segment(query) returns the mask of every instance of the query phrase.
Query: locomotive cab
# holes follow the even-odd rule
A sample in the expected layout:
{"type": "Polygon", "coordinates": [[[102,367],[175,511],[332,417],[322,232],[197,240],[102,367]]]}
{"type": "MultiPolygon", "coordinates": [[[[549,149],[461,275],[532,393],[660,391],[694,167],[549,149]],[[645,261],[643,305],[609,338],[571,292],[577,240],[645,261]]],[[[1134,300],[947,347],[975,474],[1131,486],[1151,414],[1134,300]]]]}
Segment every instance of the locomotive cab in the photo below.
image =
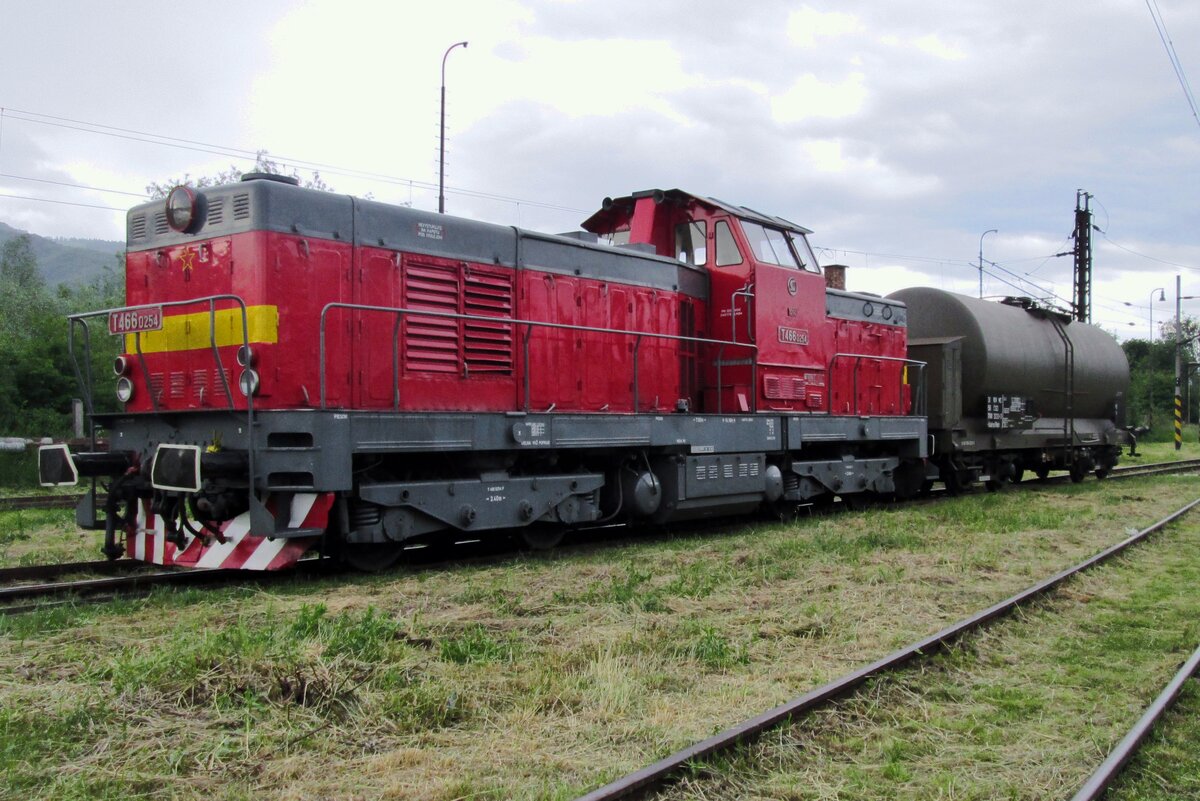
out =
{"type": "Polygon", "coordinates": [[[727,343],[706,361],[700,409],[710,413],[771,411],[847,415],[910,413],[912,394],[907,382],[904,305],[894,300],[828,289],[807,238],[811,231],[780,217],[673,189],[638,192],[618,199],[606,198],[600,210],[582,225],[617,246],[653,248],[653,253],[705,268],[710,281],[708,337],[727,343]]]}

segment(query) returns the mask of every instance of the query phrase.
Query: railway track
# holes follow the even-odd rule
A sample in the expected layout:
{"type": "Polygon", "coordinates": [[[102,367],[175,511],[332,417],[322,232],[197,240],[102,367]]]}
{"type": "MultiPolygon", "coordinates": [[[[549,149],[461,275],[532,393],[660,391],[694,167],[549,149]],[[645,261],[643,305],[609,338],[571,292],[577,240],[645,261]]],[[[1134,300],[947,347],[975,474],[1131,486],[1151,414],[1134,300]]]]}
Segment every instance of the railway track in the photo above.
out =
{"type": "Polygon", "coordinates": [[[83,494],[72,494],[68,495],[36,495],[0,497],[0,511],[12,511],[30,509],[53,509],[74,508],[83,497],[83,494]]]}
{"type": "MultiPolygon", "coordinates": [[[[868,680],[898,670],[913,661],[924,658],[943,649],[964,636],[1014,612],[1032,600],[1053,591],[1066,580],[1108,560],[1154,534],[1200,505],[1198,498],[1148,527],[1083,561],[1051,576],[1000,602],[978,612],[940,631],[786,703],[755,716],[580,797],[577,801],[613,801],[641,796],[663,786],[695,765],[739,746],[782,724],[818,710],[852,694],[868,680]]],[[[1110,759],[1124,764],[1137,746],[1123,743],[1124,750],[1118,749],[1110,759]]],[[[1095,781],[1111,782],[1117,770],[1111,770],[1108,778],[1095,781]]],[[[1097,794],[1076,797],[1080,799],[1099,798],[1097,794]]]]}
{"type": "Polygon", "coordinates": [[[151,565],[126,559],[111,561],[81,562],[0,569],[0,614],[29,611],[48,599],[68,597],[84,597],[94,600],[143,593],[160,586],[192,586],[241,582],[262,582],[284,580],[294,576],[314,576],[329,574],[334,569],[329,560],[317,559],[303,560],[292,570],[281,573],[215,569],[156,569],[151,565]],[[17,607],[13,602],[25,602],[17,607]]]}
{"type": "Polygon", "coordinates": [[[1072,798],[1071,801],[1098,801],[1113,784],[1121,770],[1137,751],[1148,735],[1152,727],[1174,702],[1183,689],[1185,683],[1200,670],[1200,648],[1197,648],[1130,730],[1072,798]]]}
{"type": "MultiPolygon", "coordinates": [[[[0,614],[36,608],[32,605],[17,607],[10,606],[15,601],[34,602],[43,599],[67,596],[108,597],[146,591],[157,586],[181,586],[222,583],[238,580],[269,580],[277,574],[258,574],[235,570],[203,570],[187,569],[155,570],[153,566],[127,559],[120,559],[0,569],[0,614]],[[68,581],[68,576],[86,576],[68,581]]],[[[469,540],[454,546],[434,546],[415,550],[406,564],[421,569],[432,569],[476,563],[499,554],[511,554],[513,548],[489,541],[469,540]]],[[[1109,477],[1120,478],[1200,471],[1200,459],[1127,466],[1114,469],[1109,477]]],[[[63,499],[59,506],[73,505],[80,496],[27,496],[0,500],[21,502],[24,508],[39,508],[32,502],[63,499]]],[[[332,568],[328,560],[314,559],[302,563],[298,568],[300,573],[329,572],[332,568]]],[[[589,547],[604,536],[583,535],[576,543],[581,547],[589,547]]],[[[1069,475],[1061,474],[1048,478],[1053,483],[1069,482],[1069,475]]],[[[713,523],[698,523],[701,530],[712,529],[713,523]]],[[[645,534],[634,539],[644,542],[645,534]]]]}
{"type": "MultiPolygon", "coordinates": [[[[1151,475],[1159,475],[1192,472],[1200,469],[1200,459],[1187,459],[1178,461],[1153,463],[1141,465],[1130,465],[1114,468],[1109,477],[1133,477],[1151,475]]],[[[1069,479],[1069,476],[1064,475],[1053,477],[1057,479],[1069,479]]]]}

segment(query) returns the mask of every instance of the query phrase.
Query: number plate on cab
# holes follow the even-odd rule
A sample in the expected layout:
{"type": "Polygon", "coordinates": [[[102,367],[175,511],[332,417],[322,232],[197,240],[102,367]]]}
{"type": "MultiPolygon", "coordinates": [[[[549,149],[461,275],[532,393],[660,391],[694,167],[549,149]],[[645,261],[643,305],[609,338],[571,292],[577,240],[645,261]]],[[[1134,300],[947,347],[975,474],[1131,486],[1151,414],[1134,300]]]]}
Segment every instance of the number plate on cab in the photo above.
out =
{"type": "Polygon", "coordinates": [[[110,313],[108,319],[108,329],[110,334],[119,335],[161,330],[163,325],[163,315],[161,306],[148,306],[115,311],[110,313]]]}

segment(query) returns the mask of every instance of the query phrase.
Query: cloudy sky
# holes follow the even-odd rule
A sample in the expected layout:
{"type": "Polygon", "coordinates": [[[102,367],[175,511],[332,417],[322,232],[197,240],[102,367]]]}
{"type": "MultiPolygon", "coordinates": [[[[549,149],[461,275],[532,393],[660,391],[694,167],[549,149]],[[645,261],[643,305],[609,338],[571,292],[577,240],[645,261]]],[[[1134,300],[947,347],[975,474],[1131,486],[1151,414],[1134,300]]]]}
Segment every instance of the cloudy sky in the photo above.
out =
{"type": "MultiPolygon", "coordinates": [[[[438,3],[341,0],[176,3],[0,0],[0,221],[46,236],[123,238],[123,214],[149,183],[248,165],[259,149],[306,172],[313,164],[336,190],[435,210],[440,66],[447,46],[467,39],[447,60],[447,212],[554,232],[572,230],[607,196],[673,186],[787,217],[809,228],[823,261],[849,264],[849,289],[879,292],[925,284],[976,295],[980,236],[987,229],[984,294],[1071,295],[1070,259],[1052,257],[1069,248],[1077,188],[1095,195],[1095,319],[1122,338],[1149,334],[1152,301],[1156,324],[1173,314],[1175,275],[1182,275],[1183,294],[1200,295],[1200,132],[1145,0],[962,2],[708,2],[704,0],[442,0],[438,3]]],[[[1186,0],[1149,0],[1157,5],[1185,72],[1200,77],[1200,4],[1186,0]]],[[[1185,314],[1200,315],[1198,301],[1183,301],[1185,314]]]]}

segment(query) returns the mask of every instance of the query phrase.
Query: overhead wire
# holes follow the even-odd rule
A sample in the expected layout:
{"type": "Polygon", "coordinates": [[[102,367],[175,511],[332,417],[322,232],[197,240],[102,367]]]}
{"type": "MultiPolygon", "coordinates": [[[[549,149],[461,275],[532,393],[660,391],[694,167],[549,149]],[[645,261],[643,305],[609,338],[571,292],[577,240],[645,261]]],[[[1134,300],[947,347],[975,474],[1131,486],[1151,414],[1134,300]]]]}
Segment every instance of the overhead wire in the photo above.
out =
{"type": "MultiPolygon", "coordinates": [[[[7,119],[54,127],[167,147],[254,161],[263,151],[252,151],[241,148],[170,136],[144,131],[20,109],[6,108],[1,110],[7,119]]],[[[332,175],[376,181],[393,185],[415,187],[432,190],[438,188],[435,183],[297,158],[271,155],[271,159],[282,166],[320,172],[332,175]]],[[[445,191],[461,196],[511,203],[526,206],[582,214],[591,211],[548,202],[456,187],[446,186],[445,191]]]]}
{"type": "Polygon", "coordinates": [[[1154,22],[1161,41],[1167,53],[1168,57],[1196,123],[1200,127],[1200,114],[1197,110],[1197,104],[1184,70],[1167,29],[1166,24],[1156,0],[1146,0],[1146,4],[1154,22]]]}
{"type": "Polygon", "coordinates": [[[129,210],[126,208],[121,208],[92,204],[60,200],[56,199],[19,195],[8,193],[0,193],[0,197],[55,204],[109,210],[124,213],[129,210]]]}

